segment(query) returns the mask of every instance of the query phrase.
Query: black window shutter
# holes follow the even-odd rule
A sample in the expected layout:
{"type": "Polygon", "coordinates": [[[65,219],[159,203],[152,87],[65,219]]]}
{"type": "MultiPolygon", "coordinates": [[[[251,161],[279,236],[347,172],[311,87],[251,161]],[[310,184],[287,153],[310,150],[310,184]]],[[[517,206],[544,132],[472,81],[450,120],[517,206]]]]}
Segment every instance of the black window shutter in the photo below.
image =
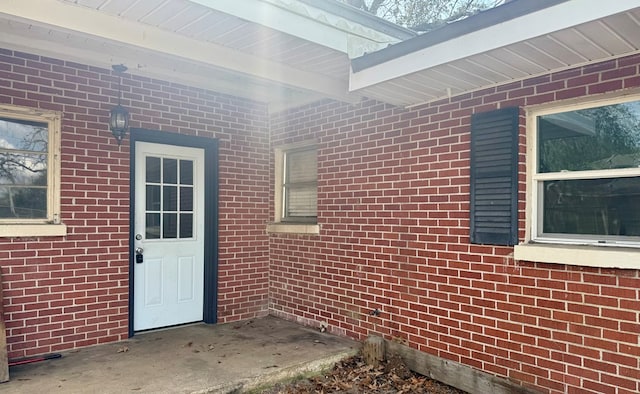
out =
{"type": "Polygon", "coordinates": [[[519,110],[516,106],[489,112],[474,114],[471,119],[471,141],[470,234],[470,242],[478,244],[513,245],[517,243],[518,225],[517,221],[518,217],[517,207],[518,201],[518,138],[519,110]]]}

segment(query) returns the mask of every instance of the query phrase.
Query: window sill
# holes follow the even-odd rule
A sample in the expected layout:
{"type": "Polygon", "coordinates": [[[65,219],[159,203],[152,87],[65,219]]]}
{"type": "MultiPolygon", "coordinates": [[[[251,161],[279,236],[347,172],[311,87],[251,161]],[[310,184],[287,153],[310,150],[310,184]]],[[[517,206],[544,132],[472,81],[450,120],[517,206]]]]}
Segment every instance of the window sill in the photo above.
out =
{"type": "Polygon", "coordinates": [[[67,226],[63,224],[5,224],[0,226],[0,237],[20,237],[43,236],[63,236],[67,235],[67,226]]]}
{"type": "Polygon", "coordinates": [[[640,269],[640,249],[633,248],[578,245],[542,244],[537,243],[535,244],[520,244],[515,246],[514,251],[514,259],[534,262],[553,263],[592,267],[607,268],[640,269]]]}
{"type": "Polygon", "coordinates": [[[320,234],[320,227],[318,224],[298,223],[281,223],[272,223],[268,224],[266,229],[267,233],[281,233],[304,234],[320,234]]]}

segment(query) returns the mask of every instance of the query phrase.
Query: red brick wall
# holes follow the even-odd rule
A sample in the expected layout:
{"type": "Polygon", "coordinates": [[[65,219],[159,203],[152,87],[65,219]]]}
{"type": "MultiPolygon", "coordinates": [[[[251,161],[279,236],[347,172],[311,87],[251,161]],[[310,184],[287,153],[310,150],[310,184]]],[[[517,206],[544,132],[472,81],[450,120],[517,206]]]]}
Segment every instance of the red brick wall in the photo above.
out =
{"type": "MultiPolygon", "coordinates": [[[[320,236],[270,235],[270,305],[271,313],[310,324],[328,321],[330,331],[362,339],[372,332],[407,342],[412,347],[541,389],[549,393],[609,393],[628,394],[640,392],[640,319],[640,271],[608,269],[514,261],[511,248],[469,244],[469,182],[470,114],[504,107],[530,105],[624,89],[640,87],[640,55],[487,89],[408,110],[370,101],[349,105],[326,101],[272,117],[272,145],[315,138],[318,142],[319,190],[318,201],[320,236]],[[369,314],[379,308],[380,317],[369,314]]],[[[520,239],[524,237],[525,179],[525,116],[521,117],[520,239]]]]}
{"type": "MultiPolygon", "coordinates": [[[[0,265],[3,276],[4,302],[10,358],[43,353],[119,340],[127,338],[128,310],[129,162],[128,138],[119,149],[107,128],[108,111],[117,101],[118,78],[108,70],[60,60],[0,49],[0,103],[62,112],[62,220],[68,227],[67,237],[0,238],[0,265]]],[[[123,104],[132,113],[132,126],[216,138],[220,139],[219,268],[219,321],[224,322],[267,314],[268,239],[264,234],[268,185],[268,121],[266,105],[158,80],[125,74],[123,81],[123,104]]]]}

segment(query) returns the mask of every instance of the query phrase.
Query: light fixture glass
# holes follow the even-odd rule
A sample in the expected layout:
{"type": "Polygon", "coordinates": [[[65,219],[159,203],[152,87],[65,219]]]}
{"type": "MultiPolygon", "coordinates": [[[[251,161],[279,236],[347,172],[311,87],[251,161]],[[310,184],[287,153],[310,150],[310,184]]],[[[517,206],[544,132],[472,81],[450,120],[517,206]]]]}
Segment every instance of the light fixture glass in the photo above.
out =
{"type": "Polygon", "coordinates": [[[121,85],[121,74],[127,70],[127,67],[123,65],[113,65],[112,67],[113,71],[119,74],[118,95],[118,103],[110,112],[109,127],[119,146],[126,135],[129,127],[129,113],[121,104],[121,98],[122,94],[121,85]]]}

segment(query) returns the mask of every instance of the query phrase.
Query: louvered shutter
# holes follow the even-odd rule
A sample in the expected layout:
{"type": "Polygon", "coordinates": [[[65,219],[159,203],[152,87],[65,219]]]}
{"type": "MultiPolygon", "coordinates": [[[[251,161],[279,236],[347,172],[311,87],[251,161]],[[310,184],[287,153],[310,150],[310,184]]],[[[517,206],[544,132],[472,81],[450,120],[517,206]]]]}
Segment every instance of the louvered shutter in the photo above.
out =
{"type": "Polygon", "coordinates": [[[517,241],[518,158],[518,133],[519,111],[516,107],[471,115],[471,179],[470,196],[471,200],[470,209],[470,238],[472,243],[500,245],[515,245],[517,241]]]}

